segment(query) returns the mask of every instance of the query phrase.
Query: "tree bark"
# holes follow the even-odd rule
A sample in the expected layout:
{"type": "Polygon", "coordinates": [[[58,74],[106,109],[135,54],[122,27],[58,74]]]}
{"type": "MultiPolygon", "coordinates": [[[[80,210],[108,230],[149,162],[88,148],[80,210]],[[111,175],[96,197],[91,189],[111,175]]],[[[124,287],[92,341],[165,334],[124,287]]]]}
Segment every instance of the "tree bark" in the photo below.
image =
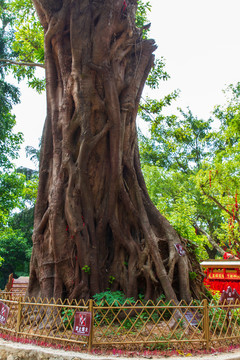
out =
{"type": "Polygon", "coordinates": [[[181,239],[169,223],[156,209],[149,198],[141,171],[137,141],[136,118],[143,87],[154,60],[153,52],[156,48],[154,41],[143,39],[140,30],[135,27],[136,0],[77,0],[32,0],[45,31],[45,59],[47,94],[47,116],[43,133],[40,163],[40,176],[34,223],[33,248],[30,271],[29,296],[81,298],[87,298],[106,289],[123,290],[126,295],[137,298],[139,293],[144,293],[146,299],[157,297],[164,292],[167,299],[184,299],[189,302],[191,295],[189,281],[189,261],[187,255],[180,257],[173,244],[181,243],[181,239]]]}

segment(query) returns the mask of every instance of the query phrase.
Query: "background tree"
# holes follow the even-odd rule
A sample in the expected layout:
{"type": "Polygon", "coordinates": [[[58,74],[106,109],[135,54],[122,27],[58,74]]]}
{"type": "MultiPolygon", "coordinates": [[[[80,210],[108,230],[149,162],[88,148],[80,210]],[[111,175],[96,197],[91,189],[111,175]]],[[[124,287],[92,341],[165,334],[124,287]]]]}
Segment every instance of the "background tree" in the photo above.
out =
{"type": "Polygon", "coordinates": [[[43,34],[42,29],[30,0],[14,0],[12,1],[6,1],[4,4],[8,14],[11,14],[10,22],[11,36],[8,35],[8,54],[3,54],[0,59],[0,63],[7,69],[11,69],[16,79],[19,81],[23,79],[27,79],[28,85],[40,92],[45,90],[45,81],[42,74],[36,71],[36,69],[45,68],[43,63],[44,59],[43,34]]]}
{"type": "Polygon", "coordinates": [[[239,137],[237,128],[239,109],[238,86],[232,86],[227,90],[228,100],[227,105],[217,106],[213,113],[213,118],[208,120],[200,120],[192,114],[189,109],[185,114],[181,109],[179,115],[165,116],[162,111],[167,103],[151,100],[141,106],[143,118],[150,123],[150,137],[141,136],[140,143],[141,160],[143,165],[143,170],[152,199],[156,205],[170,221],[173,226],[181,235],[190,239],[199,246],[196,249],[199,259],[218,256],[222,256],[226,250],[237,254],[238,248],[239,236],[236,205],[239,186],[238,174],[239,164],[239,137]],[[233,240],[228,242],[229,236],[233,240]]]}
{"type": "MultiPolygon", "coordinates": [[[[6,73],[6,69],[4,66],[0,66],[0,101],[1,105],[0,110],[0,194],[1,192],[0,201],[0,220],[1,224],[6,223],[6,218],[14,207],[18,204],[18,195],[21,190],[22,179],[20,175],[15,172],[12,162],[18,155],[19,148],[22,141],[22,134],[20,133],[15,134],[14,131],[15,121],[15,117],[11,114],[12,106],[19,102],[19,92],[17,88],[8,83],[5,79],[6,73]]],[[[0,58],[4,57],[8,58],[9,54],[8,47],[8,38],[11,37],[11,32],[7,31],[7,27],[11,20],[5,10],[5,3],[1,0],[0,15],[1,19],[0,38],[0,58]]]]}
{"type": "MultiPolygon", "coordinates": [[[[1,267],[0,276],[0,288],[3,289],[8,278],[9,274],[13,272],[16,277],[23,274],[27,275],[32,244],[31,239],[33,223],[33,210],[34,196],[36,199],[36,174],[31,173],[25,169],[15,169],[13,162],[18,156],[18,151],[23,139],[22,133],[14,133],[15,118],[12,114],[12,109],[13,105],[19,102],[19,92],[17,88],[6,81],[7,67],[7,61],[0,61],[0,101],[1,105],[0,110],[0,263],[1,267]],[[32,213],[32,220],[30,216],[26,216],[27,212],[32,213]],[[25,223],[23,220],[25,216],[25,223]]],[[[12,16],[7,10],[7,6],[4,1],[0,1],[0,22],[1,26],[0,33],[0,59],[9,59],[13,57],[10,44],[14,37],[12,29],[12,16]]]]}
{"type": "Polygon", "coordinates": [[[37,171],[23,168],[18,168],[15,172],[18,182],[10,183],[8,178],[8,183],[3,183],[4,176],[1,177],[0,188],[1,193],[0,210],[0,219],[3,219],[0,230],[0,258],[2,258],[0,276],[0,287],[2,290],[8,280],[9,274],[13,273],[15,278],[22,275],[29,276],[29,264],[32,248],[33,217],[34,213],[34,206],[37,193],[38,177],[37,171]],[[4,209],[4,213],[1,213],[1,209],[4,209]],[[15,195],[13,202],[13,194],[15,195]]]}
{"type": "Polygon", "coordinates": [[[28,240],[20,230],[14,229],[10,226],[0,229],[0,255],[3,259],[0,273],[0,288],[4,289],[6,283],[7,283],[9,275],[13,272],[14,278],[24,275],[24,276],[28,275],[29,271],[29,262],[31,254],[31,245],[28,240]]]}
{"type": "Polygon", "coordinates": [[[214,156],[212,162],[206,161],[203,168],[197,175],[197,182],[199,190],[202,192],[204,200],[212,205],[210,207],[218,209],[221,213],[221,220],[218,225],[218,229],[212,235],[217,237],[221,246],[226,250],[236,255],[240,256],[239,219],[239,208],[238,204],[240,189],[239,175],[240,161],[240,128],[239,124],[240,98],[240,84],[238,83],[235,85],[230,85],[225,91],[227,103],[221,106],[217,106],[214,111],[215,118],[219,121],[219,131],[214,133],[214,156]]]}

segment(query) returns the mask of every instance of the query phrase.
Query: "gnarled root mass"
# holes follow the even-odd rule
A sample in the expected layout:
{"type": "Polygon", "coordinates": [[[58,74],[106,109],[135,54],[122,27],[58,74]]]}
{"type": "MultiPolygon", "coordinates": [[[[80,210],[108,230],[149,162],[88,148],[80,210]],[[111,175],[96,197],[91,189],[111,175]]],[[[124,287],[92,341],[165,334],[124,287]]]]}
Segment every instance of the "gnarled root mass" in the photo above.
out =
{"type": "Polygon", "coordinates": [[[136,119],[139,102],[143,87],[154,60],[153,52],[156,47],[154,41],[143,39],[140,30],[135,27],[136,0],[104,0],[32,0],[45,31],[45,50],[47,97],[47,116],[42,139],[39,191],[36,206],[29,288],[28,296],[87,298],[110,287],[114,290],[122,289],[127,296],[137,297],[139,293],[145,294],[145,299],[156,298],[163,292],[168,299],[184,299],[189,301],[191,296],[189,281],[189,256],[179,256],[174,245],[182,241],[169,223],[154,207],[148,195],[140,167],[136,125],[136,119]]]}

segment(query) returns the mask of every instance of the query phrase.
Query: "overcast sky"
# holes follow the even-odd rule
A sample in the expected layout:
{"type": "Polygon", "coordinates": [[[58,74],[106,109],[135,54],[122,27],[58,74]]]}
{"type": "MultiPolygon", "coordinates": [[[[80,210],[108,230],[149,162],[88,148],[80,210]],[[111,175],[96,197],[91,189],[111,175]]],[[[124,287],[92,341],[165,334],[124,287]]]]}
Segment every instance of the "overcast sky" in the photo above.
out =
{"type": "Polygon", "coordinates": [[[152,30],[151,33],[158,45],[157,56],[163,56],[166,60],[166,69],[172,78],[166,82],[164,88],[171,89],[179,88],[181,92],[179,103],[178,105],[185,107],[189,106],[196,115],[207,118],[212,110],[214,106],[224,101],[222,90],[231,83],[235,83],[240,80],[240,54],[239,43],[240,31],[239,24],[240,4],[240,0],[151,0],[153,8],[151,15],[152,30]]]}
{"type": "MultiPolygon", "coordinates": [[[[222,91],[227,85],[240,81],[240,52],[239,45],[240,29],[239,24],[240,0],[151,0],[152,11],[149,17],[151,22],[151,37],[155,39],[158,47],[155,53],[157,57],[163,56],[166,60],[166,70],[172,78],[161,85],[155,96],[160,98],[164,95],[176,89],[181,89],[179,100],[173,106],[173,112],[178,105],[184,109],[189,106],[194,115],[207,119],[215,105],[225,102],[222,91]]],[[[40,138],[45,117],[45,95],[40,96],[25,86],[21,85],[22,100],[21,104],[14,107],[14,112],[17,118],[17,126],[16,130],[24,133],[25,142],[23,148],[28,145],[37,147],[40,138]]],[[[24,161],[24,151],[21,151],[21,160],[17,163],[27,166],[34,166],[29,162],[24,161]]]]}

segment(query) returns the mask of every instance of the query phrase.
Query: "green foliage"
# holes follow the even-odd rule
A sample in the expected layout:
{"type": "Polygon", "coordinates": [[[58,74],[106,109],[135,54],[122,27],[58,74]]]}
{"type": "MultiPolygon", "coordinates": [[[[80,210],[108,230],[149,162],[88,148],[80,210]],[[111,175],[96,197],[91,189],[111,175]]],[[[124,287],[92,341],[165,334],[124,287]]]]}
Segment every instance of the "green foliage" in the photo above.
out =
{"type": "Polygon", "coordinates": [[[207,242],[203,235],[196,235],[195,229],[193,225],[196,220],[199,216],[201,209],[201,214],[209,213],[209,209],[205,209],[205,206],[201,207],[201,195],[199,191],[197,191],[194,182],[194,177],[180,172],[166,170],[157,166],[144,164],[142,168],[143,173],[150,197],[155,205],[159,210],[171,223],[178,232],[185,238],[189,239],[194,243],[202,246],[197,246],[196,250],[199,260],[208,257],[204,246],[207,242]]]}
{"type": "Polygon", "coordinates": [[[14,230],[10,227],[5,227],[0,229],[0,257],[4,259],[2,263],[0,275],[0,288],[3,289],[10,273],[14,273],[15,276],[28,275],[29,267],[29,262],[31,254],[29,242],[27,238],[25,238],[23,233],[19,230],[14,230]]]}
{"type": "MultiPolygon", "coordinates": [[[[23,167],[22,168],[9,172],[0,172],[0,223],[2,226],[7,224],[7,223],[11,222],[10,217],[11,215],[16,221],[16,217],[19,217],[19,213],[16,213],[16,210],[28,211],[34,205],[37,193],[38,177],[35,171],[30,177],[30,174],[26,175],[26,168],[24,173],[23,167]],[[15,210],[15,213],[12,211],[15,210]]],[[[27,172],[31,173],[31,169],[27,172]]]]}
{"type": "MultiPolygon", "coordinates": [[[[172,334],[170,333],[163,336],[154,335],[154,340],[155,340],[153,344],[147,346],[146,348],[152,351],[155,350],[161,350],[159,351],[168,350],[172,350],[172,348],[170,344],[169,344],[171,342],[172,338],[172,334]],[[167,341],[169,340],[169,343],[167,341]]],[[[174,337],[177,341],[179,339],[183,340],[183,332],[180,328],[180,330],[174,332],[174,337]]],[[[183,356],[189,356],[184,354],[183,354],[183,356]]]]}
{"type": "Polygon", "coordinates": [[[186,173],[190,173],[196,169],[200,169],[202,160],[211,156],[211,119],[206,121],[200,120],[192,114],[190,110],[186,113],[181,110],[179,118],[176,115],[166,116],[162,113],[163,109],[179,96],[176,92],[159,101],[148,99],[146,104],[142,105],[141,115],[144,120],[151,123],[150,132],[151,138],[141,137],[140,142],[141,157],[143,164],[150,161],[153,164],[164,168],[168,170],[177,170],[186,173]],[[150,147],[153,150],[148,154],[150,147]]]}
{"type": "Polygon", "coordinates": [[[106,305],[113,306],[119,306],[124,304],[127,305],[127,304],[130,305],[135,303],[135,302],[134,298],[126,298],[123,292],[121,291],[116,291],[114,292],[108,291],[104,292],[102,292],[94,295],[93,298],[97,305],[106,306],[106,305]]]}
{"type": "Polygon", "coordinates": [[[26,238],[23,237],[21,231],[14,231],[10,228],[0,229],[0,240],[1,238],[0,247],[0,255],[4,258],[5,263],[15,264],[15,272],[24,272],[24,261],[29,260],[29,245],[26,238]]]}
{"type": "Polygon", "coordinates": [[[62,321],[66,329],[72,329],[74,325],[74,319],[75,311],[69,308],[64,308],[61,313],[62,317],[62,321]]]}
{"type": "Polygon", "coordinates": [[[40,141],[39,148],[37,149],[31,146],[28,146],[25,148],[27,157],[29,157],[32,162],[33,160],[33,163],[37,166],[38,166],[40,159],[40,149],[41,143],[40,141]]]}
{"type": "MultiPolygon", "coordinates": [[[[119,291],[113,292],[110,291],[98,294],[93,297],[99,309],[95,313],[95,319],[97,326],[108,326],[110,323],[118,326],[121,321],[121,328],[135,332],[139,328],[141,328],[147,324],[155,324],[159,322],[159,319],[164,320],[170,320],[175,312],[175,305],[171,302],[165,300],[164,294],[158,299],[156,304],[151,301],[145,302],[142,298],[142,304],[146,307],[144,308],[136,306],[136,301],[132,298],[128,299],[125,298],[123,293],[119,291]],[[156,308],[153,307],[155,304],[156,308]]],[[[181,323],[178,324],[181,328],[181,323]]]]}
{"type": "Polygon", "coordinates": [[[19,212],[15,213],[11,216],[8,219],[8,226],[14,230],[12,231],[20,231],[24,237],[28,241],[29,249],[29,253],[31,253],[32,245],[33,222],[34,218],[34,207],[30,207],[30,208],[27,207],[25,208],[19,212]]]}
{"type": "Polygon", "coordinates": [[[15,171],[11,173],[0,173],[0,224],[2,225],[6,224],[8,218],[11,213],[14,209],[18,207],[22,208],[22,197],[24,186],[25,177],[21,174],[20,174],[15,171]]]}
{"type": "MultiPolygon", "coordinates": [[[[44,35],[42,27],[37,17],[31,0],[14,0],[7,3],[7,10],[11,15],[11,28],[13,31],[13,36],[8,40],[8,45],[11,50],[11,53],[8,58],[19,62],[40,64],[44,64],[44,35]]],[[[44,74],[42,72],[42,78],[38,77],[35,67],[31,66],[7,65],[13,71],[14,75],[19,81],[26,78],[29,86],[36,89],[40,94],[45,88],[45,79],[43,78],[44,74]]]]}
{"type": "Polygon", "coordinates": [[[164,70],[165,66],[165,61],[162,57],[161,59],[156,59],[153,68],[152,68],[148,77],[146,83],[150,88],[155,89],[159,87],[160,83],[161,79],[162,80],[166,81],[170,77],[168,73],[164,70]]]}
{"type": "Polygon", "coordinates": [[[228,101],[226,105],[216,107],[213,113],[213,118],[207,120],[199,119],[193,115],[190,109],[186,112],[179,110],[179,115],[165,115],[164,110],[176,97],[178,93],[173,94],[162,100],[147,99],[146,103],[141,105],[140,114],[142,118],[150,124],[149,132],[151,136],[144,136],[140,134],[140,148],[141,160],[146,183],[151,198],[162,214],[166,216],[171,223],[182,236],[191,240],[197,245],[196,251],[199,259],[216,256],[218,251],[214,252],[205,235],[206,233],[226,250],[236,254],[240,251],[239,226],[239,208],[238,204],[240,191],[239,175],[240,163],[240,145],[239,141],[240,129],[239,123],[240,95],[240,83],[227,88],[228,101]],[[217,130],[215,124],[219,124],[217,130]],[[197,228],[204,232],[198,232],[197,228]]]}
{"type": "MultiPolygon", "coordinates": [[[[101,307],[106,307],[110,306],[113,307],[112,309],[102,310],[96,313],[95,316],[95,320],[97,324],[106,325],[113,321],[114,317],[115,317],[119,310],[118,311],[117,307],[125,305],[127,306],[129,305],[133,305],[135,302],[134,298],[126,298],[123,292],[122,291],[118,291],[112,292],[110,291],[111,290],[100,293],[94,295],[93,298],[96,304],[97,305],[101,307]]],[[[129,326],[128,321],[128,319],[125,319],[123,323],[123,327],[129,326]]]]}
{"type": "MultiPolygon", "coordinates": [[[[209,311],[210,329],[215,332],[218,333],[223,331],[226,332],[228,327],[226,312],[226,310],[220,307],[219,303],[220,297],[221,296],[220,292],[216,291],[212,296],[212,301],[210,306],[209,307],[209,311]]],[[[235,316],[235,320],[233,323],[237,320],[238,316],[235,316]]]]}
{"type": "Polygon", "coordinates": [[[219,131],[213,132],[214,138],[214,151],[211,161],[205,161],[203,167],[198,173],[196,179],[196,183],[199,190],[202,194],[204,201],[213,209],[219,209],[221,216],[217,230],[214,229],[213,234],[218,236],[221,246],[228,251],[239,256],[240,252],[240,241],[239,237],[240,223],[240,210],[238,205],[240,190],[240,128],[239,124],[240,108],[240,83],[237,83],[235,86],[231,85],[225,90],[227,101],[225,105],[215,107],[214,115],[219,123],[219,131]]]}
{"type": "Polygon", "coordinates": [[[109,276],[109,281],[108,281],[110,285],[112,285],[116,278],[113,276],[109,276]]]}
{"type": "MultiPolygon", "coordinates": [[[[13,129],[15,125],[15,116],[11,115],[9,111],[5,112],[3,108],[1,108],[0,113],[0,168],[9,169],[12,167],[11,159],[12,161],[18,157],[18,152],[20,148],[20,144],[23,142],[23,137],[21,133],[14,134],[13,129]]],[[[2,89],[0,80],[0,101],[2,100],[1,97],[2,89]]]]}
{"type": "Polygon", "coordinates": [[[218,333],[223,331],[226,332],[228,326],[226,316],[226,314],[224,310],[220,308],[215,308],[215,307],[209,309],[209,313],[210,325],[211,325],[210,329],[215,332],[218,333]]]}
{"type": "Polygon", "coordinates": [[[189,272],[189,276],[190,280],[194,280],[197,276],[198,275],[194,272],[189,272]]]}
{"type": "Polygon", "coordinates": [[[90,274],[91,272],[91,270],[89,266],[88,265],[84,265],[82,268],[82,269],[85,273],[90,274]]]}
{"type": "MultiPolygon", "coordinates": [[[[99,324],[106,325],[113,321],[119,312],[118,306],[122,306],[124,308],[125,305],[127,307],[135,304],[136,302],[134,298],[126,298],[122,291],[116,291],[114,292],[108,291],[94,295],[93,298],[99,307],[107,307],[111,305],[112,309],[98,311],[95,315],[95,321],[99,324]]],[[[124,318],[121,322],[122,327],[126,329],[137,328],[143,326],[147,320],[153,321],[157,321],[159,317],[158,311],[153,311],[151,307],[150,312],[146,311],[141,311],[140,315],[134,311],[124,318]]]]}
{"type": "Polygon", "coordinates": [[[151,8],[150,1],[146,1],[138,0],[138,7],[136,15],[136,26],[142,30],[144,38],[147,34],[148,33],[148,29],[144,29],[144,27],[147,21],[148,12],[152,11],[151,10],[151,8]]]}
{"type": "Polygon", "coordinates": [[[29,262],[31,254],[32,244],[33,216],[35,199],[36,198],[38,178],[35,172],[29,169],[19,168],[21,169],[4,172],[0,172],[0,221],[1,225],[0,230],[0,258],[3,259],[0,275],[0,288],[3,289],[10,273],[14,273],[15,276],[28,275],[29,267],[29,262]]]}
{"type": "MultiPolygon", "coordinates": [[[[26,209],[27,206],[32,206],[36,195],[36,187],[37,179],[34,183],[22,170],[16,170],[12,161],[18,157],[18,152],[24,136],[20,133],[14,133],[14,127],[16,123],[15,118],[11,113],[13,105],[19,103],[19,92],[17,88],[6,82],[5,78],[7,71],[6,63],[2,61],[0,68],[0,101],[1,105],[0,110],[0,226],[0,264],[1,268],[0,277],[0,287],[3,289],[10,273],[20,276],[28,274],[28,266],[31,253],[31,240],[32,224],[22,223],[18,228],[16,219],[20,220],[20,211],[26,209]]],[[[0,0],[0,59],[11,59],[15,56],[10,45],[14,38],[13,26],[13,14],[9,11],[7,2],[0,0]]]]}
{"type": "MultiPolygon", "coordinates": [[[[19,102],[19,93],[18,89],[14,86],[10,84],[5,81],[6,69],[1,63],[0,70],[0,105],[1,103],[0,112],[0,168],[7,169],[12,168],[11,160],[15,159],[17,155],[20,145],[23,140],[22,133],[14,134],[13,129],[15,125],[15,117],[11,114],[12,106],[19,102]]],[[[8,37],[12,37],[6,29],[10,21],[10,20],[6,13],[5,9],[5,5],[3,1],[0,1],[0,6],[1,10],[0,17],[0,58],[8,58],[10,55],[8,47],[8,37]]]]}
{"type": "MultiPolygon", "coordinates": [[[[21,62],[25,62],[39,64],[44,64],[44,33],[41,25],[38,19],[31,0],[14,0],[7,2],[7,11],[12,14],[11,23],[13,31],[13,35],[9,43],[11,50],[11,56],[8,58],[21,62]]],[[[40,93],[45,89],[45,80],[38,77],[35,67],[14,65],[8,65],[13,71],[17,79],[20,80],[27,78],[29,86],[35,89],[40,93]]],[[[138,0],[138,7],[136,15],[136,26],[141,29],[144,37],[146,37],[148,32],[148,26],[146,26],[148,13],[151,9],[150,1],[138,0]]],[[[149,84],[155,84],[156,74],[161,72],[162,62],[157,60],[155,68],[149,78],[149,84]]],[[[168,76],[165,72],[160,75],[164,78],[168,76]]]]}
{"type": "MultiPolygon", "coordinates": [[[[14,32],[12,28],[12,22],[13,18],[12,13],[8,11],[7,4],[8,3],[4,0],[0,0],[0,59],[5,58],[3,59],[7,59],[12,58],[13,54],[10,48],[10,44],[13,40],[14,36],[14,32]]],[[[5,73],[6,69],[5,67],[5,63],[1,63],[0,70],[1,78],[5,73]]]]}

